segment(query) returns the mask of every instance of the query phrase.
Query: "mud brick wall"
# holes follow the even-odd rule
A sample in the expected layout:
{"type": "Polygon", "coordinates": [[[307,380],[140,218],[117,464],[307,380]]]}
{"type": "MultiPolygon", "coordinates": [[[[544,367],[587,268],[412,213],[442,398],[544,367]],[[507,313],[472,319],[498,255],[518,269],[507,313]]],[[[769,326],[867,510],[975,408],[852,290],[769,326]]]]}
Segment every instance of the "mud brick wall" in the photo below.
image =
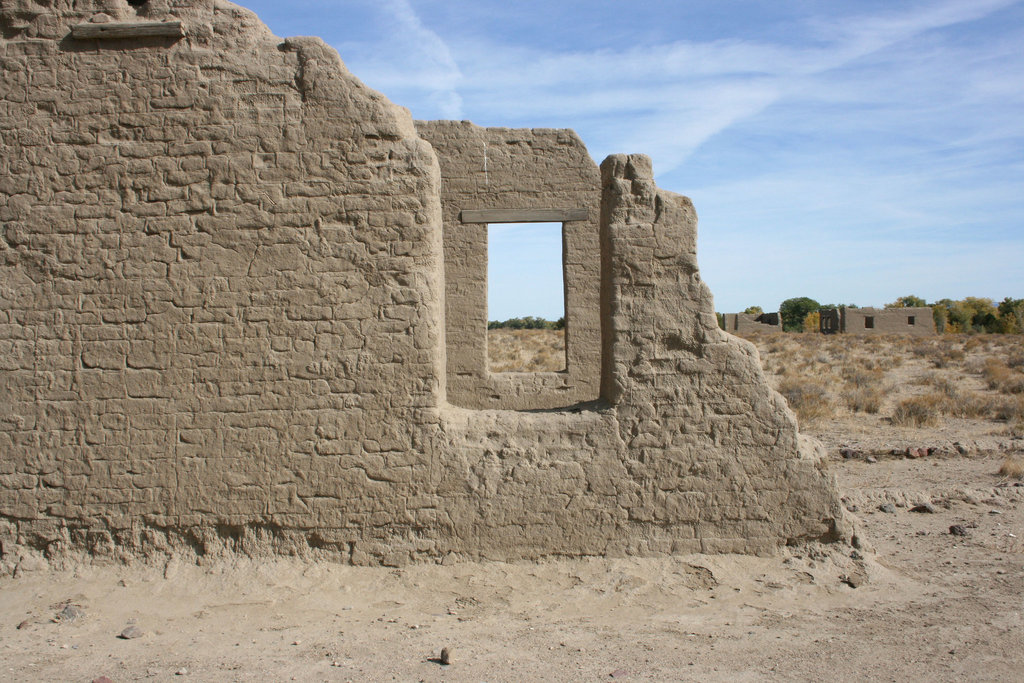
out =
{"type": "Polygon", "coordinates": [[[745,313],[724,314],[725,330],[729,332],[741,335],[745,334],[762,332],[782,332],[781,321],[778,313],[749,314],[745,313]]]}
{"type": "Polygon", "coordinates": [[[930,336],[936,333],[933,315],[931,307],[909,307],[905,308],[842,308],[840,314],[842,331],[847,333],[873,335],[897,334],[915,336],[930,336]],[[869,320],[872,326],[868,328],[869,320]]]}
{"type": "Polygon", "coordinates": [[[436,425],[443,381],[438,171],[430,146],[416,136],[410,116],[348,75],[335,52],[316,39],[279,40],[245,10],[220,2],[172,2],[146,19],[181,19],[188,33],[182,40],[75,41],[68,28],[114,6],[130,19],[128,3],[52,3],[3,4],[0,193],[0,362],[4,375],[0,429],[0,515],[16,522],[22,536],[61,542],[64,521],[98,532],[89,542],[104,544],[148,526],[202,536],[204,528],[330,529],[320,541],[355,554],[367,531],[401,517],[414,524],[426,512],[405,508],[414,491],[413,465],[425,459],[422,432],[436,425]]]}
{"type": "Polygon", "coordinates": [[[780,397],[767,387],[752,346],[717,329],[710,295],[696,271],[696,217],[688,200],[656,189],[646,157],[611,157],[602,178],[572,131],[479,129],[467,124],[420,124],[348,73],[336,53],[314,38],[277,39],[249,12],[222,0],[152,0],[136,9],[123,0],[0,0],[0,535],[0,570],[10,570],[24,553],[85,551],[118,557],[144,553],[290,553],[362,564],[400,565],[411,561],[701,551],[765,552],[781,543],[848,536],[834,485],[780,397]],[[470,301],[446,306],[446,293],[479,291],[479,282],[445,262],[466,243],[449,233],[456,207],[530,209],[561,203],[589,213],[566,229],[570,370],[558,377],[491,384],[485,369],[458,385],[452,366],[482,349],[445,330],[467,330],[486,318],[470,301]],[[74,38],[73,26],[107,23],[125,38],[74,38]],[[482,180],[475,142],[501,148],[482,180]]]}

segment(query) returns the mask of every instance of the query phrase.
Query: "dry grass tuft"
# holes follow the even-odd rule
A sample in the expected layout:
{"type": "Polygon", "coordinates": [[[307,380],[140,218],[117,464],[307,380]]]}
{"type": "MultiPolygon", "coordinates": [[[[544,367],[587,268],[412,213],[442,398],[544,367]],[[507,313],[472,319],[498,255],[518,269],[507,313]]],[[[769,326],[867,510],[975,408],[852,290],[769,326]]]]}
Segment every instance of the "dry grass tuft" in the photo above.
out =
{"type": "Polygon", "coordinates": [[[937,423],[938,417],[943,411],[945,397],[938,394],[925,395],[910,397],[899,402],[893,412],[892,423],[896,425],[920,427],[933,425],[937,423]]]}
{"type": "Polygon", "coordinates": [[[997,473],[1002,477],[1021,480],[1024,479],[1024,456],[1018,455],[1010,455],[1005,458],[997,473]]]}
{"type": "Polygon", "coordinates": [[[843,401],[849,409],[855,412],[862,412],[872,414],[876,414],[880,412],[884,401],[885,395],[884,391],[878,387],[853,387],[846,390],[843,394],[843,401]]]}
{"type": "Polygon", "coordinates": [[[565,370],[565,340],[564,331],[560,330],[499,328],[488,330],[488,349],[489,371],[494,372],[548,372],[565,370]]]}
{"type": "Polygon", "coordinates": [[[989,388],[1008,394],[1024,394],[1024,374],[1014,370],[1000,358],[986,358],[982,371],[982,375],[988,384],[989,388]]]}
{"type": "Polygon", "coordinates": [[[826,383],[818,379],[806,376],[787,376],[780,381],[778,391],[787,401],[789,405],[796,413],[801,424],[808,424],[834,416],[834,407],[833,398],[826,383]]]}

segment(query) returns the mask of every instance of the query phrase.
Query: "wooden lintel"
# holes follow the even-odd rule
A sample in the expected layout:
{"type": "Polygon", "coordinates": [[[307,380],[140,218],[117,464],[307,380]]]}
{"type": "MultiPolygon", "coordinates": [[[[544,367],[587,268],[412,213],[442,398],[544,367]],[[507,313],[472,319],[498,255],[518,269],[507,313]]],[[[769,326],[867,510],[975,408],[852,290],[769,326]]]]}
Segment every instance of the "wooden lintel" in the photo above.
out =
{"type": "Polygon", "coordinates": [[[184,36],[184,29],[181,21],[170,21],[166,22],[139,22],[117,23],[84,23],[71,26],[71,36],[76,39],[115,39],[157,37],[164,37],[179,38],[184,36]]]}
{"type": "Polygon", "coordinates": [[[587,208],[546,208],[544,209],[497,209],[461,210],[460,215],[461,223],[515,223],[538,222],[559,222],[588,220],[589,212],[587,208]]]}

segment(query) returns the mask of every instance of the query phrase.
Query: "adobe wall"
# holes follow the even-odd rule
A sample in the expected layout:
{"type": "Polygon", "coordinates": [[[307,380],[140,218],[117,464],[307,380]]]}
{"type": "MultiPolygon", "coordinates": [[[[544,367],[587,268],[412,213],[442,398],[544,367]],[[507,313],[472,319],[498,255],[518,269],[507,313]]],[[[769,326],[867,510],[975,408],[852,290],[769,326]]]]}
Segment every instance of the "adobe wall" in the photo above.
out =
{"type": "Polygon", "coordinates": [[[744,313],[724,314],[725,326],[726,331],[734,334],[741,335],[753,333],[776,332],[781,332],[781,318],[777,312],[772,313],[750,314],[744,313]]]}
{"type": "Polygon", "coordinates": [[[840,312],[842,329],[845,333],[868,335],[880,335],[895,334],[915,336],[928,336],[936,334],[932,311],[931,307],[881,308],[867,308],[843,308],[840,312]]]}
{"type": "Polygon", "coordinates": [[[5,1],[0,6],[0,374],[0,559],[9,570],[27,548],[55,557],[75,548],[112,556],[151,552],[283,552],[364,564],[399,564],[424,560],[714,551],[766,552],[783,543],[848,536],[838,495],[812,444],[799,437],[793,415],[763,377],[753,346],[718,330],[709,292],[696,272],[696,216],[688,200],[657,189],[646,157],[609,157],[599,176],[572,132],[485,130],[462,124],[420,124],[349,74],[334,51],[315,38],[277,39],[249,12],[221,0],[152,0],[137,13],[122,0],[5,1]],[[566,227],[570,368],[557,406],[547,377],[524,380],[517,390],[475,367],[462,385],[453,369],[481,348],[446,343],[445,331],[469,330],[480,285],[454,259],[481,241],[454,236],[454,208],[553,208],[588,210],[578,233],[566,227]],[[123,22],[182,20],[184,36],[74,39],[69,32],[100,10],[123,22]],[[487,157],[501,184],[480,183],[473,142],[505,150],[487,157]],[[462,291],[468,300],[446,310],[446,293],[462,291]],[[519,168],[535,170],[538,180],[515,179],[519,168]]]}

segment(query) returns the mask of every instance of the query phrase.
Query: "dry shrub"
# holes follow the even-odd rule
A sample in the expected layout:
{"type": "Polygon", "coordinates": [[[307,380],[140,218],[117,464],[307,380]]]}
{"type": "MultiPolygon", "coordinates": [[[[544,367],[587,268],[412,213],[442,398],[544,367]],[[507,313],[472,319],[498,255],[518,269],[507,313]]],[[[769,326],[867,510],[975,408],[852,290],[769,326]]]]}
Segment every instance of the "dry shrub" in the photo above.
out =
{"type": "Polygon", "coordinates": [[[1024,479],[1024,457],[1016,454],[1014,455],[1009,455],[1005,458],[998,471],[999,475],[1007,478],[1020,479],[1024,479]]]}
{"type": "Polygon", "coordinates": [[[941,407],[944,413],[957,417],[968,418],[984,418],[995,414],[1001,407],[1003,403],[996,397],[988,396],[975,392],[965,391],[945,396],[945,401],[941,407]]]}
{"type": "Polygon", "coordinates": [[[996,419],[1005,420],[1009,422],[1024,420],[1024,397],[1017,396],[1000,401],[994,408],[993,415],[996,419]]]}
{"type": "Polygon", "coordinates": [[[826,383],[818,379],[805,376],[787,376],[780,381],[778,390],[786,399],[790,406],[796,413],[801,424],[809,424],[834,415],[833,398],[826,383]]]}
{"type": "Polygon", "coordinates": [[[877,414],[881,409],[884,400],[885,394],[880,388],[868,386],[855,386],[846,389],[843,395],[843,401],[853,412],[863,412],[871,414],[877,414]]]}
{"type": "Polygon", "coordinates": [[[983,367],[982,374],[990,388],[998,390],[1003,393],[1014,394],[1024,394],[1024,374],[1014,371],[1002,360],[995,358],[987,358],[983,367]]]}
{"type": "Polygon", "coordinates": [[[891,423],[902,426],[913,426],[918,427],[936,425],[938,416],[943,412],[945,397],[938,394],[927,394],[929,395],[916,396],[905,399],[898,404],[893,412],[891,423]]]}
{"type": "Polygon", "coordinates": [[[488,351],[489,371],[494,372],[529,372],[560,371],[565,369],[564,332],[560,330],[530,329],[499,329],[488,330],[488,351]]]}

